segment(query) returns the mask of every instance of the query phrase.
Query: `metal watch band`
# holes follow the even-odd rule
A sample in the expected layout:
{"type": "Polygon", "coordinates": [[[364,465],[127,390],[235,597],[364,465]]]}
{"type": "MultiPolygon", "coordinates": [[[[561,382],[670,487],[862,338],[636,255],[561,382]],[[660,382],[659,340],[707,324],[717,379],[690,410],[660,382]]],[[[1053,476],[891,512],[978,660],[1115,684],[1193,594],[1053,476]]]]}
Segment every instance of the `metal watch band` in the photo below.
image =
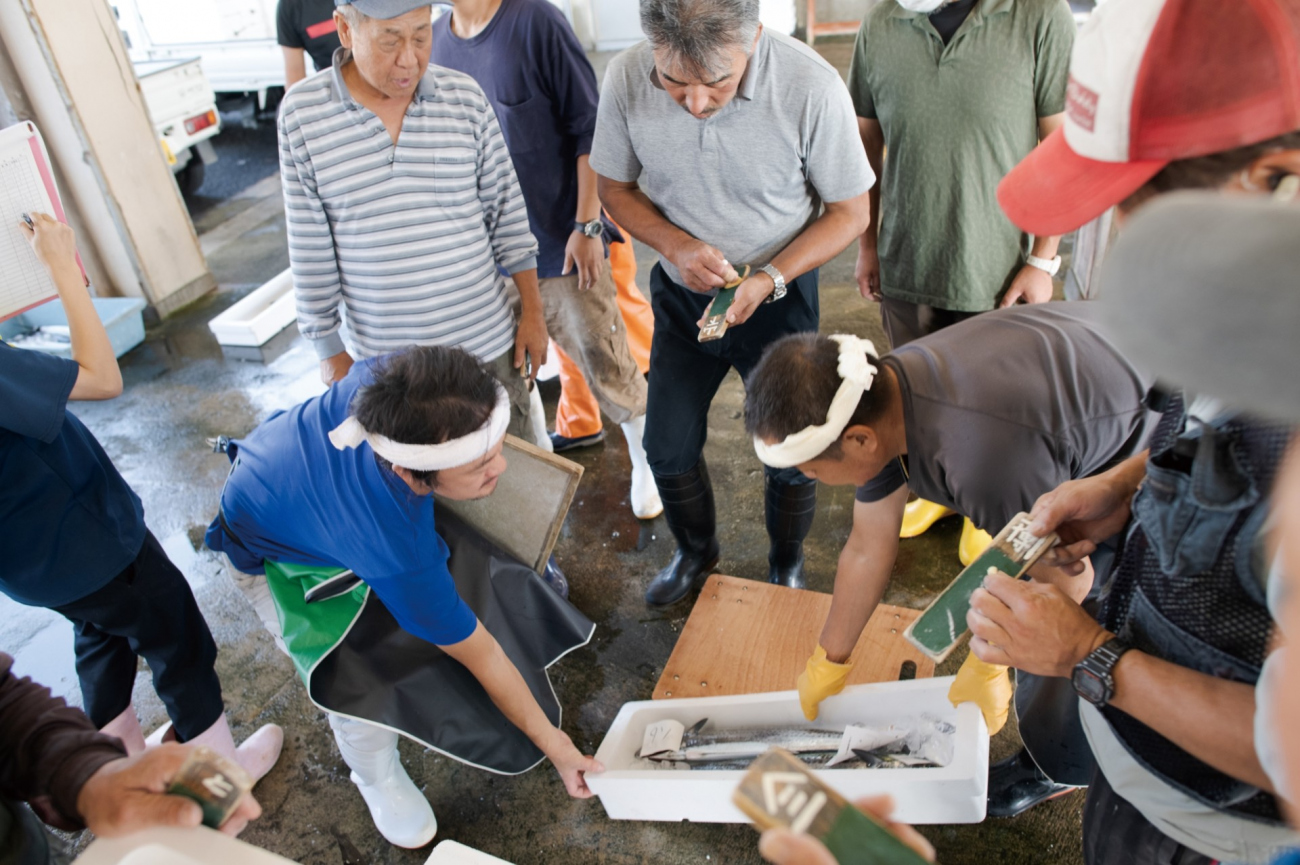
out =
{"type": "Polygon", "coordinates": [[[786,282],[784,276],[773,265],[769,263],[758,269],[767,274],[772,278],[774,285],[774,292],[763,302],[768,303],[776,302],[786,296],[787,292],[786,282]]]}

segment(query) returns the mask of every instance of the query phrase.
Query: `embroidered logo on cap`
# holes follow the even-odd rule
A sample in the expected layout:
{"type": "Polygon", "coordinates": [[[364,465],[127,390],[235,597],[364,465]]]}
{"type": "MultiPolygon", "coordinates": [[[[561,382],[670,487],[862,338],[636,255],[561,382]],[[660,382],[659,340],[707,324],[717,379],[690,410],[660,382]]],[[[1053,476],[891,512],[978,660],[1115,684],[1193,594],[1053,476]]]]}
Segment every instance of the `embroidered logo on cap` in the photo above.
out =
{"type": "Polygon", "coordinates": [[[1067,110],[1069,118],[1080,127],[1089,132],[1094,131],[1099,98],[1099,94],[1083,85],[1071,75],[1067,90],[1067,110]]]}

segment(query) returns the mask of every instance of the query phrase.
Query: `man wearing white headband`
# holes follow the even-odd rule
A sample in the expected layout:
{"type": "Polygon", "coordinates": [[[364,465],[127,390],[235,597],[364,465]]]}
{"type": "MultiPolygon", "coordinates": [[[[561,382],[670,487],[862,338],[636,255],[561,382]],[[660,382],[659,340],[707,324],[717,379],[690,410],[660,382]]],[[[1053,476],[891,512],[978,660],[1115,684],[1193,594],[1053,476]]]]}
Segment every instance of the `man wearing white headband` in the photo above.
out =
{"type": "Polygon", "coordinates": [[[356,363],[345,378],[320,396],[270,418],[245,438],[229,443],[232,468],[206,541],[246,574],[267,574],[260,591],[274,597],[275,612],[258,611],[296,665],[314,703],[326,709],[340,750],[380,832],[395,845],[414,848],[429,843],[437,828],[431,806],[407,775],[397,756],[398,733],[476,767],[509,774],[525,771],[546,756],[555,765],[572,796],[590,796],[583,773],[600,769],[557,727],[559,712],[544,671],[557,657],[589,640],[593,626],[529,569],[495,551],[436,503],[436,499],[467,500],[491,495],[506,465],[502,453],[511,407],[503,389],[480,363],[462,349],[420,347],[356,363]]]}
{"type": "MultiPolygon", "coordinates": [[[[746,383],[746,424],[761,460],[770,467],[794,467],[825,484],[858,486],[852,531],[838,562],[832,607],[815,652],[798,684],[805,715],[816,718],[820,701],[842,690],[851,668],[847,661],[866,623],[887,588],[899,545],[898,533],[909,491],[967,516],[980,528],[994,533],[1063,480],[1092,474],[1141,450],[1150,414],[1142,403],[1148,387],[1096,328],[1092,308],[1053,303],[998,311],[966,321],[910,343],[879,359],[871,343],[852,336],[796,335],[773,344],[746,383]]],[[[1010,691],[1004,668],[980,667],[972,655],[952,689],[953,702],[977,701],[994,733],[1006,721],[1010,691]]],[[[1038,568],[1033,576],[1057,583],[1081,601],[1091,585],[1091,571],[1073,578],[1056,569],[1038,568]]]]}

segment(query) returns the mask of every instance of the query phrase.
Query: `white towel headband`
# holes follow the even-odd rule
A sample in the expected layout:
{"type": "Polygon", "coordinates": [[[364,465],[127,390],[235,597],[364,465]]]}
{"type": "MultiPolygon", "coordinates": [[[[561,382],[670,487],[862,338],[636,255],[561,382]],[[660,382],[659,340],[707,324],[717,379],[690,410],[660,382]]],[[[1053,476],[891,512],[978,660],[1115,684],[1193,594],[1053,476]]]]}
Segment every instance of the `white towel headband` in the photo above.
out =
{"type": "Polygon", "coordinates": [[[438,471],[466,465],[486,455],[504,434],[510,420],[510,402],[504,389],[498,384],[496,404],[487,422],[477,430],[466,435],[440,444],[422,445],[400,443],[366,430],[352,414],[341,424],[329,433],[329,439],[336,449],[343,450],[357,447],[363,442],[368,442],[374,451],[393,465],[417,471],[438,471]]]}
{"type": "Polygon", "coordinates": [[[829,337],[840,345],[837,371],[842,380],[828,410],[826,422],[821,425],[812,425],[786,437],[783,441],[769,445],[754,436],[754,446],[761,463],[774,468],[788,468],[815,459],[836,441],[847,426],[863,395],[872,385],[877,369],[868,359],[868,353],[873,360],[878,356],[872,342],[852,335],[836,334],[829,337]]]}

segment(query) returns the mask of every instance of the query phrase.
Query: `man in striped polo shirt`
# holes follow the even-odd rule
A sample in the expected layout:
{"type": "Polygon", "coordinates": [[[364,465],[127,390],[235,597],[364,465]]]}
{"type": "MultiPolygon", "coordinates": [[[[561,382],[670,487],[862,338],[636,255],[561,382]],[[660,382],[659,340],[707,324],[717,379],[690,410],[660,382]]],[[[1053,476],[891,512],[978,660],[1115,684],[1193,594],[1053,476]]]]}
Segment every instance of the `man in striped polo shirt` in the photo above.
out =
{"type": "Polygon", "coordinates": [[[478,357],[504,385],[512,403],[510,433],[525,438],[528,428],[528,355],[534,369],[545,361],[548,340],[536,273],[538,245],[530,231],[523,196],[495,115],[479,86],[467,75],[430,65],[431,7],[421,0],[358,0],[337,6],[336,18],[341,44],[332,67],[296,85],[281,104],[279,134],[289,247],[300,330],[316,350],[327,385],[343,378],[353,362],[415,344],[457,345],[478,357]],[[522,303],[517,328],[503,271],[511,275],[522,303]],[[340,302],[347,311],[349,346],[341,338],[340,302]]]}

